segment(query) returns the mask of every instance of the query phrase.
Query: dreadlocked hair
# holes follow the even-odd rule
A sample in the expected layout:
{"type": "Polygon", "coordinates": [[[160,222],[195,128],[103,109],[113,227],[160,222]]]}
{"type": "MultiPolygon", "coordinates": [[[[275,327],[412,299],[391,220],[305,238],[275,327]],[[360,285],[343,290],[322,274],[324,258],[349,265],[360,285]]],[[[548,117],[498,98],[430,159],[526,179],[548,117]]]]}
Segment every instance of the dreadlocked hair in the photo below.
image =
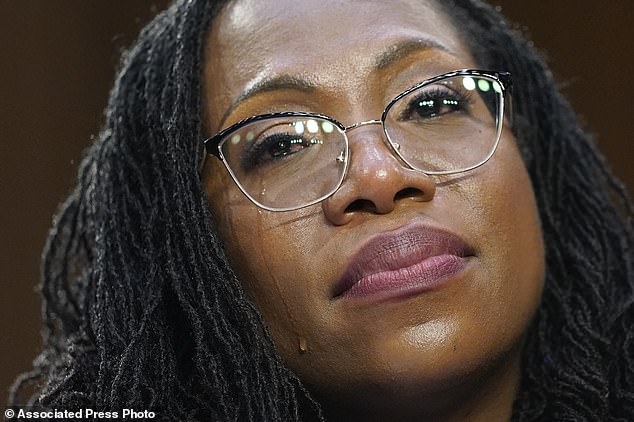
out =
{"type": "MultiPolygon", "coordinates": [[[[81,164],[76,188],[59,212],[45,248],[40,289],[43,298],[44,350],[34,362],[34,370],[19,377],[11,391],[10,404],[19,405],[21,396],[29,397],[24,404],[62,408],[156,408],[158,420],[288,421],[323,418],[320,409],[298,379],[283,365],[261,317],[246,298],[227,261],[199,180],[202,53],[205,32],[224,1],[179,1],[151,22],[125,57],[107,109],[106,125],[81,164]]],[[[634,421],[634,317],[633,208],[625,190],[613,176],[556,87],[553,76],[528,42],[504,21],[497,11],[477,0],[450,0],[438,2],[457,24],[478,63],[485,68],[511,71],[514,78],[514,131],[531,177],[538,204],[546,249],[547,271],[542,303],[528,333],[524,351],[522,383],[514,406],[513,421],[634,421]]]]}
{"type": "Polygon", "coordinates": [[[108,105],[105,127],[80,166],[77,186],[58,214],[44,252],[41,288],[43,298],[44,350],[34,363],[34,369],[17,380],[12,389],[10,402],[17,405],[20,393],[28,384],[37,385],[27,404],[48,408],[155,409],[157,419],[168,421],[218,420],[223,421],[295,421],[309,411],[321,416],[305,389],[282,363],[258,313],[245,296],[227,261],[212,225],[213,220],[197,174],[201,156],[200,133],[202,55],[205,31],[222,3],[207,1],[179,1],[155,18],[141,33],[137,43],[125,56],[108,105]]]}
{"type": "Polygon", "coordinates": [[[539,209],[546,252],[546,277],[542,301],[524,349],[522,385],[514,406],[513,421],[634,421],[634,236],[632,203],[625,188],[614,177],[588,135],[584,133],[569,105],[559,93],[551,73],[533,49],[531,43],[510,28],[496,10],[476,0],[454,0],[440,3],[456,22],[478,63],[483,67],[510,71],[513,76],[514,131],[531,178],[539,209]]]}

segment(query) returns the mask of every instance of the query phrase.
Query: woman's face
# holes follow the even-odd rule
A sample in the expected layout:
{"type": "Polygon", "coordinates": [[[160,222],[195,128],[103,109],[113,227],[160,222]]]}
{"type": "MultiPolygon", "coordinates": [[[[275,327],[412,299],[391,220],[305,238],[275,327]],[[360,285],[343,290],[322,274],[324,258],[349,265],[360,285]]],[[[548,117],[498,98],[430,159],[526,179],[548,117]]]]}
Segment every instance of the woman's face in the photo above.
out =
{"type": "MultiPolygon", "coordinates": [[[[430,176],[406,168],[387,147],[380,125],[368,125],[349,131],[350,157],[348,172],[341,189],[321,203],[296,211],[274,212],[259,209],[240,192],[219,160],[209,156],[204,169],[205,189],[232,264],[247,293],[262,314],[285,362],[324,403],[379,411],[395,403],[406,408],[411,398],[448,397],[446,392],[481,383],[508,387],[516,381],[519,344],[540,299],[544,270],[541,234],[532,188],[512,134],[506,127],[496,153],[484,166],[457,176],[430,176]],[[361,286],[341,294],[341,277],[361,286]]],[[[223,9],[208,34],[204,80],[205,126],[209,134],[249,116],[279,111],[306,111],[328,115],[347,125],[378,118],[391,98],[422,80],[457,69],[478,67],[449,21],[432,3],[424,1],[264,1],[236,0],[223,9]],[[267,87],[234,104],[244,91],[256,85],[267,87]]]]}

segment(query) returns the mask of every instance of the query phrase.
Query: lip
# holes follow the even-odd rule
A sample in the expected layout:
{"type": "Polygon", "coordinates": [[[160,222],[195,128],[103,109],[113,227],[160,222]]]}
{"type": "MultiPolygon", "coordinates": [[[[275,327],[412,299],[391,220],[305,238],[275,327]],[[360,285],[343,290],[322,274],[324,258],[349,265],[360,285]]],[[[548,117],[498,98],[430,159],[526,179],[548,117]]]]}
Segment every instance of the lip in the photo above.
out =
{"type": "Polygon", "coordinates": [[[474,255],[473,248],[454,233],[425,225],[415,224],[378,234],[370,238],[352,257],[342,275],[333,286],[332,295],[334,299],[346,299],[365,298],[379,300],[406,297],[437,288],[462,271],[468,263],[468,258],[474,255]]]}

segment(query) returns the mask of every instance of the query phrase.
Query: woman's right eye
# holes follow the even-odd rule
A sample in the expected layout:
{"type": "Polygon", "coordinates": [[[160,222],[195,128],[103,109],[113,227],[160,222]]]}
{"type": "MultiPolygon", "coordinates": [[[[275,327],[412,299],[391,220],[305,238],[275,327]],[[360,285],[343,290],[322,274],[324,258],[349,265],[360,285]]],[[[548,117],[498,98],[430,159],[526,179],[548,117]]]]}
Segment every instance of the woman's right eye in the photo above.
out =
{"type": "Polygon", "coordinates": [[[259,139],[254,140],[253,144],[242,153],[241,164],[243,169],[247,171],[268,164],[278,161],[297,153],[310,146],[310,142],[298,134],[284,133],[274,133],[276,134],[266,135],[259,139]]]}

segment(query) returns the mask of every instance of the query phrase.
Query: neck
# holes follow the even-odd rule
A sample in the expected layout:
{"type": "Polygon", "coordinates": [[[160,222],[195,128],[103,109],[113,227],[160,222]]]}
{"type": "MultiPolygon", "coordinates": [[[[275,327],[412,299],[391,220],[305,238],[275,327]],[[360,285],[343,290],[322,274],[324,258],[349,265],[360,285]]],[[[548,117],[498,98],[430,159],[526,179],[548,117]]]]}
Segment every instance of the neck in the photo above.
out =
{"type": "Polygon", "coordinates": [[[446,389],[433,391],[409,391],[405,394],[397,394],[387,399],[378,398],[375,402],[356,405],[343,404],[323,405],[327,421],[363,421],[374,422],[390,420],[406,421],[463,422],[507,422],[511,420],[513,406],[519,387],[521,371],[521,353],[515,349],[495,365],[482,369],[467,380],[463,380],[446,389]]]}

